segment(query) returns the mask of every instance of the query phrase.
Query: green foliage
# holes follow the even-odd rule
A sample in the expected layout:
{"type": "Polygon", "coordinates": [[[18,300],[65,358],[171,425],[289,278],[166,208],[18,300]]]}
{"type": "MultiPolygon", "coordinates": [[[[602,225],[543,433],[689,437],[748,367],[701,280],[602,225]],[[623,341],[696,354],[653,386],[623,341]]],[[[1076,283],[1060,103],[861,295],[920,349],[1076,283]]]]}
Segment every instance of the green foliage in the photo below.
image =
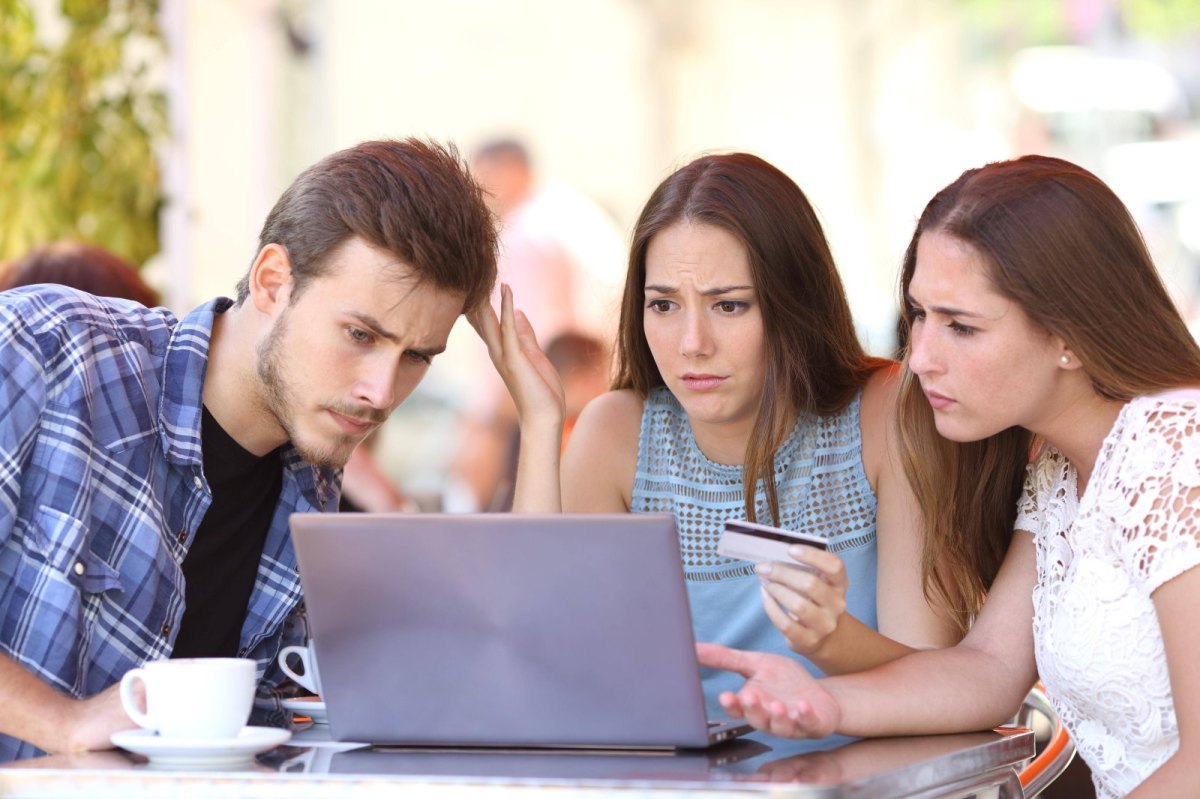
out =
{"type": "Polygon", "coordinates": [[[1195,36],[1200,32],[1200,3],[1195,0],[1125,0],[1122,4],[1125,20],[1134,33],[1171,39],[1195,36]]]}
{"type": "Polygon", "coordinates": [[[92,241],[139,265],[159,250],[158,216],[162,198],[155,147],[166,131],[166,100],[151,71],[162,66],[164,45],[157,23],[157,0],[63,0],[60,6],[61,26],[34,14],[29,0],[0,0],[0,260],[16,257],[36,245],[66,238],[92,241]],[[66,32],[61,41],[50,42],[48,34],[60,26],[66,32]]]}
{"type": "MultiPolygon", "coordinates": [[[[1005,47],[1062,44],[1072,43],[1068,25],[1068,3],[1061,0],[959,0],[956,7],[972,27],[989,32],[997,40],[997,44],[1005,47]]],[[[1183,38],[1200,33],[1200,2],[1196,0],[1109,0],[1109,7],[1120,16],[1121,24],[1132,36],[1168,40],[1183,38]]]]}

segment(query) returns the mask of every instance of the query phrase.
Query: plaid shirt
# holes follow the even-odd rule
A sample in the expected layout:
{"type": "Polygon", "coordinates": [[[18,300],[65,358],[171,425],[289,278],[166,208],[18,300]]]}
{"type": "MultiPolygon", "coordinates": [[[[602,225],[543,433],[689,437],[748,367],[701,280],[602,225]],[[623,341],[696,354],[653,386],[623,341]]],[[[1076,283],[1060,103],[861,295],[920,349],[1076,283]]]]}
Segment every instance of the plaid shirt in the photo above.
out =
{"type": "MultiPolygon", "coordinates": [[[[91,696],[118,681],[127,670],[170,655],[184,610],[183,560],[212,498],[204,477],[201,447],[201,398],[214,317],[232,306],[230,299],[214,299],[180,321],[164,309],[146,309],[134,303],[93,297],[58,285],[0,292],[0,652],[62,691],[77,697],[91,696]]],[[[261,710],[279,710],[276,689],[284,679],[274,659],[283,645],[302,642],[306,634],[296,560],[288,529],[289,513],[336,509],[339,474],[307,465],[289,445],[283,450],[284,478],[241,633],[240,655],[258,660],[261,710]]],[[[39,753],[34,746],[0,734],[0,762],[39,753]]]]}

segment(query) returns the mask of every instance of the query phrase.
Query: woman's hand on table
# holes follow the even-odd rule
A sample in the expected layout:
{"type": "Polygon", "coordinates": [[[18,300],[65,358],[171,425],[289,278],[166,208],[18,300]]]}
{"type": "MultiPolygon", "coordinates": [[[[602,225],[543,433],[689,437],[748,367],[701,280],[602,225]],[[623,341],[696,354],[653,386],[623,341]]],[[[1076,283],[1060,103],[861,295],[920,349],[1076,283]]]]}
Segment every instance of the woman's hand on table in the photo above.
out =
{"type": "Polygon", "coordinates": [[[723,692],[718,699],[730,717],[743,719],[757,729],[782,737],[803,738],[823,737],[834,733],[841,718],[841,709],[834,697],[796,661],[780,655],[731,649],[717,644],[699,643],[696,647],[698,660],[701,666],[738,673],[746,678],[745,684],[737,692],[723,692]]]}

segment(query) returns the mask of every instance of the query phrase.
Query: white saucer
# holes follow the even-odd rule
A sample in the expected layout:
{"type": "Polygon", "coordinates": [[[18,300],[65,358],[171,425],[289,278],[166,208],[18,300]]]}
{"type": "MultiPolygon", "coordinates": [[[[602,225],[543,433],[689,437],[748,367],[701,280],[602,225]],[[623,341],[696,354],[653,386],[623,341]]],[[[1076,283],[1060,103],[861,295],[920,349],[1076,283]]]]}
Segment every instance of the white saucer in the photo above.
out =
{"type": "Polygon", "coordinates": [[[161,738],[155,730],[141,729],[124,730],[113,734],[110,740],[114,745],[147,757],[156,765],[202,767],[243,764],[251,761],[254,755],[272,748],[290,739],[291,731],[282,728],[247,726],[242,729],[236,738],[211,740],[183,738],[161,738]]]}
{"type": "Polygon", "coordinates": [[[319,697],[315,696],[291,698],[282,700],[282,706],[298,714],[310,717],[314,724],[328,724],[325,702],[319,697]]]}

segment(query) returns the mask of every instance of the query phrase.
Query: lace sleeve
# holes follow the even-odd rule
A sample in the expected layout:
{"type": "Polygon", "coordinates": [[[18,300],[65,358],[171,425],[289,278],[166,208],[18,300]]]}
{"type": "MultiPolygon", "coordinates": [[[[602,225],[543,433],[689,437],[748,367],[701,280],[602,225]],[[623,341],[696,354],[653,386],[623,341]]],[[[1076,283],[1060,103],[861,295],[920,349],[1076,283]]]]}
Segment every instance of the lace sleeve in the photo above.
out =
{"type": "Polygon", "coordinates": [[[1017,513],[1014,529],[1036,534],[1051,524],[1058,528],[1049,532],[1059,532],[1069,523],[1064,517],[1062,509],[1066,491],[1073,486],[1070,477],[1072,470],[1068,461],[1059,451],[1047,445],[1033,462],[1026,467],[1025,481],[1017,503],[1017,513]]]}
{"type": "Polygon", "coordinates": [[[1030,463],[1026,468],[1025,481],[1017,505],[1017,512],[1014,529],[1029,532],[1034,532],[1040,528],[1040,515],[1037,502],[1037,491],[1035,481],[1035,472],[1039,463],[1030,463]]]}
{"type": "Polygon", "coordinates": [[[1114,447],[1109,481],[1101,497],[1102,509],[1115,522],[1116,544],[1128,572],[1148,595],[1166,582],[1200,563],[1200,398],[1183,401],[1170,401],[1154,404],[1131,420],[1126,434],[1114,447]]]}

